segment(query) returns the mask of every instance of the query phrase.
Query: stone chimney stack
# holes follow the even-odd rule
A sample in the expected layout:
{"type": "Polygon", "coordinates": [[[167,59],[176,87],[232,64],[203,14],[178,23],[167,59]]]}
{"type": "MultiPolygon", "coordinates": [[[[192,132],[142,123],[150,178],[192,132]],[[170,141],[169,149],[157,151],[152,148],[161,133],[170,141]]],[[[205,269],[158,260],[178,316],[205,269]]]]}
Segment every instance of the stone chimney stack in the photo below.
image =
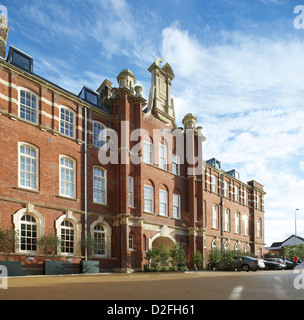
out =
{"type": "Polygon", "coordinates": [[[112,87],[113,83],[106,79],[100,86],[97,90],[100,96],[100,103],[102,106],[106,106],[107,102],[111,97],[112,87]]]}
{"type": "Polygon", "coordinates": [[[7,58],[6,57],[6,47],[8,36],[9,28],[7,22],[7,11],[5,17],[5,11],[4,13],[2,8],[2,13],[0,16],[0,57],[3,59],[7,58]]]}

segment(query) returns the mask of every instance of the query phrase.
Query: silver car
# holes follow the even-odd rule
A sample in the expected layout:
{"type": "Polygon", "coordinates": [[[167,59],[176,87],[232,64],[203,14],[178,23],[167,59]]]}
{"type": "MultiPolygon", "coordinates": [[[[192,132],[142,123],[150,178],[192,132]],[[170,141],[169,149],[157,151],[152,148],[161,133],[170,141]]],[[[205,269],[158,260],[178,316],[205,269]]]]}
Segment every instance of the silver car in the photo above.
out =
{"type": "Polygon", "coordinates": [[[250,257],[246,256],[236,256],[232,258],[235,260],[234,267],[237,269],[248,272],[250,270],[254,271],[265,268],[265,266],[264,262],[260,259],[250,257]]]}

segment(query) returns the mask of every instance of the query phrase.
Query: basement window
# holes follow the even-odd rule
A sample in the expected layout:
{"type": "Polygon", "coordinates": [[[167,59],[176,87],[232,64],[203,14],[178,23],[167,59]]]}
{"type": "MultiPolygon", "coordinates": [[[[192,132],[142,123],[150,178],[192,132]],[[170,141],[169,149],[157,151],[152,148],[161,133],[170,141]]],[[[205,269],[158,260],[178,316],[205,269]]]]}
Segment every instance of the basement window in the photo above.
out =
{"type": "Polygon", "coordinates": [[[20,68],[21,69],[28,72],[33,73],[33,60],[30,56],[16,48],[12,46],[10,46],[8,56],[6,61],[13,65],[20,68]]]}

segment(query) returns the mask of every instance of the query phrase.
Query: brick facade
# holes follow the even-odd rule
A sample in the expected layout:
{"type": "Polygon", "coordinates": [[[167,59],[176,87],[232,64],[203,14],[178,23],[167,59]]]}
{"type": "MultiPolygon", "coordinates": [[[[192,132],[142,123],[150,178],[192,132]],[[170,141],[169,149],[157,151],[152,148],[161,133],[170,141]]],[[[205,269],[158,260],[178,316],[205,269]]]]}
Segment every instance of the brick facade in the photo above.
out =
{"type": "MultiPolygon", "coordinates": [[[[1,173],[0,196],[0,228],[12,226],[21,232],[22,217],[28,215],[34,217],[36,233],[31,235],[37,238],[52,231],[62,237],[65,231],[73,233],[73,248],[68,252],[57,251],[58,256],[79,261],[84,258],[84,249],[79,245],[85,234],[85,199],[87,199],[88,237],[102,237],[101,251],[91,258],[100,260],[100,269],[122,271],[142,269],[145,263],[144,252],[153,246],[163,242],[169,248],[175,243],[181,243],[187,254],[187,261],[190,266],[191,255],[197,250],[203,253],[205,262],[212,247],[236,249],[249,250],[256,255],[261,255],[264,244],[264,195],[263,186],[254,181],[244,183],[211,164],[206,164],[206,170],[200,175],[188,175],[189,164],[180,164],[179,173],[173,173],[171,159],[177,148],[174,138],[172,148],[167,148],[167,169],[161,169],[159,163],[159,143],[165,145],[164,139],[153,141],[153,129],[171,130],[176,129],[173,103],[170,88],[174,75],[170,66],[159,67],[160,62],[155,63],[148,69],[152,74],[152,83],[155,87],[147,102],[140,94],[141,88],[135,87],[136,79],[129,70],[123,70],[118,77],[119,88],[114,88],[107,79],[98,90],[102,108],[94,106],[88,102],[34,74],[23,70],[4,60],[0,60],[0,126],[2,135],[0,141],[1,173]],[[94,142],[94,126],[95,121],[118,133],[118,153],[112,156],[129,158],[133,148],[140,141],[153,142],[153,160],[151,164],[142,161],[138,164],[128,163],[100,164],[99,149],[94,142]],[[35,150],[36,172],[32,175],[38,180],[35,188],[22,187],[20,145],[25,145],[35,150]],[[61,158],[67,158],[73,166],[73,196],[62,196],[61,191],[61,158]],[[21,115],[22,95],[21,91],[32,94],[37,100],[36,121],[29,121],[21,115]],[[62,133],[62,106],[73,115],[72,137],[62,133]],[[145,210],[145,185],[152,187],[151,212],[145,210]],[[136,129],[144,129],[149,135],[131,142],[131,134],[136,129]],[[87,129],[87,178],[85,174],[85,108],[88,114],[87,129]],[[160,193],[162,189],[167,196],[165,216],[161,214],[160,193]],[[173,197],[180,200],[178,208],[181,217],[173,217],[173,197]],[[129,176],[134,182],[131,205],[129,201],[129,176]],[[223,196],[222,180],[227,182],[229,193],[223,196]],[[104,177],[99,179],[103,186],[97,184],[94,168],[104,177]],[[224,229],[225,209],[229,209],[229,222],[224,229]],[[235,212],[240,214],[239,229],[236,233],[235,212]],[[218,207],[217,223],[213,218],[213,205],[218,207]],[[217,188],[212,191],[212,176],[216,177],[217,188]],[[63,229],[63,221],[69,222],[72,229],[63,229]],[[234,186],[239,187],[239,197],[235,200],[234,186]],[[248,216],[248,230],[244,229],[244,216],[248,216]],[[122,122],[128,123],[126,133],[122,129],[122,122]],[[155,75],[161,78],[159,84],[153,82],[155,75]],[[244,190],[248,195],[248,203],[244,199],[244,190]],[[103,200],[94,200],[98,193],[103,200]],[[85,179],[87,183],[87,196],[85,192],[85,179]]],[[[34,257],[38,262],[44,258],[38,248],[24,251],[19,243],[15,253],[26,263],[26,257],[34,257]]],[[[195,154],[197,154],[198,136],[202,128],[194,128],[195,154]]],[[[186,120],[182,129],[184,142],[188,124],[186,120]]],[[[139,154],[143,161],[144,153],[143,144],[139,154]]],[[[187,115],[192,120],[195,126],[195,116],[187,115]]]]}

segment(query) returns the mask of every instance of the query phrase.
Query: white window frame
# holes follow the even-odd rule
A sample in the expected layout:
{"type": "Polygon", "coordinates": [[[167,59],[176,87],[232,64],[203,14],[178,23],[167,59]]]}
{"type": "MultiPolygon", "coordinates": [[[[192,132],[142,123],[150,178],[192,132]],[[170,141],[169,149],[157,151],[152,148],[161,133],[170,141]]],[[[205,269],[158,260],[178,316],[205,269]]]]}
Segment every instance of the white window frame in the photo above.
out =
{"type": "Polygon", "coordinates": [[[256,205],[257,209],[261,209],[261,197],[258,193],[257,196],[257,204],[256,205]]]}
{"type": "Polygon", "coordinates": [[[18,142],[18,164],[19,162],[18,169],[18,186],[25,189],[37,191],[39,190],[39,149],[36,147],[30,144],[22,142],[18,142]],[[26,177],[26,175],[30,175],[30,177],[34,176],[35,178],[35,187],[32,187],[31,183],[30,181],[30,186],[27,186],[26,183],[22,184],[21,182],[21,178],[22,172],[24,172],[26,177]],[[31,155],[29,155],[21,153],[21,147],[27,148],[31,149],[35,151],[35,158],[31,155]],[[35,172],[25,170],[27,166],[26,162],[27,162],[30,161],[30,168],[32,169],[33,164],[35,161],[35,172]],[[21,168],[21,158],[25,158],[25,168],[23,171],[21,168]]]}
{"type": "Polygon", "coordinates": [[[20,234],[19,239],[20,242],[19,247],[20,252],[25,253],[35,253],[37,252],[38,228],[37,218],[31,214],[27,213],[25,213],[20,217],[19,226],[19,230],[20,234]],[[35,250],[23,249],[22,248],[22,238],[25,238],[25,243],[28,243],[28,239],[32,239],[31,242],[30,246],[35,246],[36,248],[35,250]],[[32,222],[34,221],[23,221],[24,216],[26,220],[27,215],[36,221],[32,222]],[[25,225],[25,232],[23,237],[22,225],[25,225]],[[36,233],[36,236],[29,236],[29,232],[32,235],[33,233],[34,232],[36,233]],[[35,232],[33,229],[34,225],[36,229],[35,232]]]}
{"type": "Polygon", "coordinates": [[[215,229],[219,229],[219,213],[218,206],[214,204],[213,203],[212,210],[212,228],[215,229]]]}
{"type": "Polygon", "coordinates": [[[107,203],[107,172],[104,168],[96,166],[94,166],[93,169],[93,202],[96,203],[106,205],[107,203]],[[99,198],[100,197],[95,197],[95,192],[99,193],[104,194],[104,202],[100,201],[99,198]],[[95,170],[98,170],[103,173],[103,176],[97,175],[95,174],[95,170]],[[104,190],[102,189],[102,184],[104,186],[104,190]],[[101,187],[99,187],[99,183],[101,186],[101,187]],[[97,181],[97,185],[96,183],[97,181]]]}
{"type": "Polygon", "coordinates": [[[234,201],[239,202],[239,187],[238,186],[234,186],[234,201]]]}
{"type": "Polygon", "coordinates": [[[245,189],[244,192],[244,205],[248,206],[248,193],[245,189]]]}
{"type": "Polygon", "coordinates": [[[59,111],[59,132],[63,135],[71,138],[75,138],[76,134],[76,116],[75,112],[71,108],[64,106],[60,106],[59,111]],[[62,111],[64,111],[64,115],[70,117],[72,116],[72,123],[66,120],[61,118],[62,116],[62,111]],[[71,134],[66,134],[66,126],[71,126],[72,128],[73,129],[68,131],[72,131],[71,134]],[[64,132],[62,132],[62,123],[63,125],[64,132]],[[66,112],[67,112],[71,113],[67,115],[66,112]]]}
{"type": "Polygon", "coordinates": [[[76,229],[74,223],[68,219],[65,219],[61,222],[60,227],[60,237],[61,241],[60,248],[60,254],[65,256],[68,255],[73,255],[75,254],[75,250],[76,242],[75,243],[76,235],[76,229]],[[70,238],[71,232],[72,230],[73,232],[73,241],[66,239],[67,234],[70,238]],[[72,243],[73,245],[72,247],[65,245],[68,243],[72,243]],[[68,248],[72,248],[72,251],[66,252],[67,247],[68,248]],[[66,222],[70,225],[68,226],[62,225],[66,222]],[[68,231],[68,235],[65,231],[64,233],[63,230],[64,230],[68,231]],[[62,238],[65,237],[64,239],[62,238]],[[64,246],[63,244],[64,242],[64,246]]]}
{"type": "Polygon", "coordinates": [[[218,180],[216,176],[212,175],[211,178],[211,191],[214,193],[218,193],[218,180]]]}
{"type": "Polygon", "coordinates": [[[177,175],[180,175],[180,157],[175,154],[172,154],[172,172],[177,175]]]}
{"type": "Polygon", "coordinates": [[[97,257],[106,257],[107,249],[107,235],[104,226],[100,223],[99,223],[95,225],[93,231],[93,237],[94,241],[96,244],[94,247],[94,256],[97,257]],[[99,250],[102,253],[98,253],[99,250]]]}
{"type": "Polygon", "coordinates": [[[239,212],[235,212],[235,232],[236,234],[240,234],[240,214],[239,212]]]}
{"type": "Polygon", "coordinates": [[[19,89],[18,87],[18,99],[19,97],[18,106],[18,117],[26,121],[34,124],[38,124],[39,104],[39,96],[30,90],[29,89],[20,87],[19,89]],[[28,120],[27,121],[26,116],[24,117],[21,116],[21,109],[22,105],[25,109],[25,112],[24,112],[26,115],[26,111],[33,112],[33,109],[35,112],[35,117],[34,121],[28,120]],[[21,92],[24,91],[25,93],[25,104],[21,103],[21,92]],[[27,98],[27,94],[30,94],[30,106],[27,106],[26,103],[27,98]],[[34,109],[32,105],[33,101],[32,100],[34,96],[36,100],[36,104],[34,109]]]}
{"type": "Polygon", "coordinates": [[[249,236],[249,218],[248,214],[244,214],[243,218],[244,224],[244,234],[245,236],[249,236]]]}
{"type": "Polygon", "coordinates": [[[177,219],[181,219],[181,198],[179,194],[174,194],[173,192],[173,218],[177,219]]]}
{"type": "Polygon", "coordinates": [[[168,160],[168,153],[167,146],[165,144],[159,143],[159,167],[164,170],[167,170],[168,160]]]}
{"type": "Polygon", "coordinates": [[[230,210],[227,208],[225,208],[224,213],[224,231],[229,232],[230,232],[230,210]]]}
{"type": "Polygon", "coordinates": [[[144,162],[149,164],[153,164],[153,144],[148,141],[144,140],[144,151],[143,160],[144,162]]]}
{"type": "Polygon", "coordinates": [[[223,185],[224,197],[229,198],[229,185],[227,181],[223,181],[223,185]]]}
{"type": "Polygon", "coordinates": [[[168,193],[167,191],[163,189],[159,189],[159,215],[164,216],[168,216],[168,193]]]}
{"type": "Polygon", "coordinates": [[[129,235],[129,250],[134,250],[134,234],[130,232],[129,235]]]}
{"type": "Polygon", "coordinates": [[[259,218],[257,220],[257,238],[261,238],[262,236],[262,220],[263,219],[259,218]]]}
{"type": "Polygon", "coordinates": [[[71,198],[76,198],[76,160],[68,156],[62,155],[60,155],[59,158],[59,195],[64,197],[71,198]],[[62,168],[71,172],[72,171],[73,182],[63,180],[62,173],[62,168]],[[67,184],[72,185],[73,191],[73,195],[62,192],[63,188],[62,189],[62,184],[67,184]],[[72,168],[69,167],[64,164],[61,164],[61,160],[63,159],[69,161],[72,163],[72,168]]]}
{"type": "Polygon", "coordinates": [[[128,178],[128,191],[129,189],[128,198],[129,206],[134,207],[134,178],[130,176],[128,178]]]}
{"type": "Polygon", "coordinates": [[[154,200],[153,202],[154,194],[154,187],[149,185],[144,185],[144,211],[146,212],[153,213],[154,207],[154,200]],[[150,189],[149,194],[150,197],[147,197],[146,189],[147,190],[150,189]],[[147,205],[148,204],[150,205],[147,205]]]}
{"type": "Polygon", "coordinates": [[[98,148],[103,148],[106,143],[106,126],[102,123],[98,121],[93,121],[92,128],[93,141],[93,145],[98,148]],[[102,131],[102,135],[101,133],[102,131]]]}

